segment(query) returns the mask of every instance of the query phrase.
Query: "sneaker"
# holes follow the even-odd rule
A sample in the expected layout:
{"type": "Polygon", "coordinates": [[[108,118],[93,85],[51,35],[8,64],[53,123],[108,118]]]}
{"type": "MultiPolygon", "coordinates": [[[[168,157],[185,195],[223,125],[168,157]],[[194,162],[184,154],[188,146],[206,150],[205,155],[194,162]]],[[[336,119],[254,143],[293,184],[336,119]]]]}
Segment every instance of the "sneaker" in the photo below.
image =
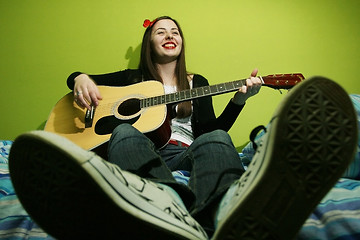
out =
{"type": "Polygon", "coordinates": [[[200,239],[207,239],[206,233],[182,205],[178,203],[163,185],[157,184],[120,169],[117,165],[110,164],[92,152],[83,150],[68,140],[55,134],[43,131],[36,131],[20,135],[12,145],[9,162],[10,174],[17,196],[27,212],[44,230],[54,237],[60,239],[200,239]]]}
{"type": "Polygon", "coordinates": [[[285,97],[274,115],[262,140],[247,170],[238,181],[233,184],[221,202],[216,218],[216,231],[213,238],[221,240],[230,239],[282,239],[286,240],[294,238],[304,222],[320,201],[324,197],[337,181],[353,158],[357,142],[357,122],[354,108],[349,96],[337,83],[322,77],[315,77],[295,86],[285,97]]]}

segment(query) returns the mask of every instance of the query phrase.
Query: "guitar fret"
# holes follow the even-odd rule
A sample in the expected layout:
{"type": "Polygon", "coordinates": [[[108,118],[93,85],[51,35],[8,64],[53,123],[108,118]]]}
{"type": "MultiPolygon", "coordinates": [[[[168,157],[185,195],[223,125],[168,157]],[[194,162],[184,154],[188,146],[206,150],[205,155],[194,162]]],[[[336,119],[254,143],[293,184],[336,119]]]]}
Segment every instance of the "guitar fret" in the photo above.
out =
{"type": "Polygon", "coordinates": [[[170,94],[170,100],[172,103],[175,99],[175,95],[174,94],[170,94]]]}
{"type": "Polygon", "coordinates": [[[217,93],[218,92],[217,87],[216,85],[212,85],[214,86],[210,86],[210,93],[217,93]]]}
{"type": "Polygon", "coordinates": [[[197,95],[199,96],[203,96],[204,94],[203,88],[201,87],[200,86],[197,90],[197,95]]]}
{"type": "Polygon", "coordinates": [[[196,97],[197,95],[196,89],[192,89],[191,92],[191,97],[196,97]]]}
{"type": "Polygon", "coordinates": [[[185,98],[187,99],[191,97],[191,93],[190,90],[185,90],[185,98]]]}
{"type": "Polygon", "coordinates": [[[185,100],[186,99],[185,94],[184,90],[183,92],[182,90],[180,93],[180,100],[185,100]]]}
{"type": "Polygon", "coordinates": [[[240,80],[239,81],[235,81],[233,82],[235,87],[235,88],[239,88],[243,86],[244,84],[244,82],[240,80]]]}
{"type": "Polygon", "coordinates": [[[225,85],[223,84],[218,84],[217,87],[219,92],[223,92],[225,89],[225,85]]]}
{"type": "Polygon", "coordinates": [[[225,86],[226,90],[230,90],[234,89],[234,86],[232,82],[227,82],[229,83],[225,83],[225,86]]]}
{"type": "Polygon", "coordinates": [[[204,92],[205,96],[206,95],[210,94],[210,87],[209,86],[205,86],[204,88],[203,86],[204,92]]]}

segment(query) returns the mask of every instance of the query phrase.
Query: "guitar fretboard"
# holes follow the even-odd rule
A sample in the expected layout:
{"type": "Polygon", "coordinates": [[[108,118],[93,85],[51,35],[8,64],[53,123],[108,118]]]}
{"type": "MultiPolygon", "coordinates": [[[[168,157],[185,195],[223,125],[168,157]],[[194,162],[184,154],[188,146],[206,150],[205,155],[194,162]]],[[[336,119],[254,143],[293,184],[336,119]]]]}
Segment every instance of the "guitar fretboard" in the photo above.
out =
{"type": "Polygon", "coordinates": [[[237,80],[231,82],[223,83],[209,86],[199,87],[168,94],[153,97],[145,98],[140,100],[140,108],[144,108],[164,104],[179,103],[185,101],[191,100],[196,98],[208,96],[212,96],[225,93],[230,92],[237,90],[241,87],[246,84],[246,80],[237,80]]]}

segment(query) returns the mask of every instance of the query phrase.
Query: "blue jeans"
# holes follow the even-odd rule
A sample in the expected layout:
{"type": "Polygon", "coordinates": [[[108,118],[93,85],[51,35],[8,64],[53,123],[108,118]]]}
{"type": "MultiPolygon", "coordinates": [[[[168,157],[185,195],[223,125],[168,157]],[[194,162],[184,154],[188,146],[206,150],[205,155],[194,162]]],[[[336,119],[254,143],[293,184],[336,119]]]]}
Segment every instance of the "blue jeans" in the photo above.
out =
{"type": "Polygon", "coordinates": [[[120,168],[134,173],[144,178],[171,186],[178,192],[191,214],[196,218],[202,219],[211,218],[209,209],[216,207],[218,202],[233,182],[238,179],[244,173],[244,169],[242,165],[238,154],[229,135],[224,130],[216,130],[212,132],[204,134],[195,139],[193,143],[187,148],[170,144],[161,149],[156,149],[152,141],[143,134],[129,124],[121,124],[114,130],[109,143],[108,155],[108,160],[112,163],[117,164],[120,168]],[[186,170],[191,172],[188,186],[176,182],[172,174],[173,170],[186,170]]]}

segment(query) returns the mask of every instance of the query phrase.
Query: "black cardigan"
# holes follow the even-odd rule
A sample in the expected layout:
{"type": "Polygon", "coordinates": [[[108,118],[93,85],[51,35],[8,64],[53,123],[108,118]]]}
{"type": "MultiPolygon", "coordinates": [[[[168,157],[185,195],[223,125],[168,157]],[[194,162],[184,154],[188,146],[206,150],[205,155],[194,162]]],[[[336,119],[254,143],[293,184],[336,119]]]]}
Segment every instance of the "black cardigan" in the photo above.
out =
{"type": "MultiPolygon", "coordinates": [[[[198,98],[193,100],[192,128],[195,138],[204,133],[219,129],[227,131],[231,128],[242,109],[243,109],[244,105],[237,105],[230,100],[220,117],[216,117],[214,111],[211,97],[210,96],[198,98]]],[[[129,69],[111,73],[96,75],[89,75],[90,78],[93,79],[96,84],[108,86],[125,86],[143,81],[143,78],[140,70],[134,70],[129,69]]],[[[193,88],[205,86],[209,85],[207,79],[200,75],[195,74],[193,78],[193,88]]],[[[74,72],[68,77],[67,82],[68,87],[73,91],[74,85],[74,79],[82,72],[74,72]]]]}

